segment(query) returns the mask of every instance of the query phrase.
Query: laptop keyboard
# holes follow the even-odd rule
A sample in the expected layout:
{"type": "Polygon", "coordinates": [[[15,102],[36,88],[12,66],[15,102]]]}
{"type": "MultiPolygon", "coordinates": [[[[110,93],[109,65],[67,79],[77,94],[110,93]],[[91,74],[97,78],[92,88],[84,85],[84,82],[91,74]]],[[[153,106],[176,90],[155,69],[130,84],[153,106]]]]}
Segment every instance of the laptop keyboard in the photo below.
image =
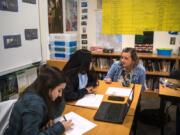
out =
{"type": "Polygon", "coordinates": [[[99,109],[97,111],[94,118],[97,120],[107,121],[112,122],[118,123],[122,123],[125,115],[126,115],[126,112],[128,108],[126,104],[118,104],[107,102],[102,102],[99,109]]]}
{"type": "Polygon", "coordinates": [[[125,105],[126,104],[110,104],[106,112],[105,119],[108,119],[113,121],[117,121],[117,119],[121,119],[124,114],[122,113],[124,113],[125,105]]]}

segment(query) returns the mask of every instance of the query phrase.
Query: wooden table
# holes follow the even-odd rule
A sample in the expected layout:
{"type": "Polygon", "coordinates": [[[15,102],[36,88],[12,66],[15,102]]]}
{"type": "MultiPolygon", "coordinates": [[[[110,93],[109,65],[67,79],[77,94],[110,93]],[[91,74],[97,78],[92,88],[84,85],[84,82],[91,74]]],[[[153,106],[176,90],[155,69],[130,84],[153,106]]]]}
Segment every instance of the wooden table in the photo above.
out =
{"type": "MultiPolygon", "coordinates": [[[[104,95],[103,101],[107,101],[107,96],[105,94],[107,89],[109,88],[107,87],[121,87],[122,89],[123,85],[118,82],[113,82],[110,84],[108,84],[101,80],[99,80],[99,86],[98,86],[93,90],[97,91],[94,93],[99,94],[100,94],[104,95]]],[[[139,99],[141,91],[141,85],[136,84],[135,87],[134,94],[134,98],[132,103],[128,112],[128,115],[135,115],[136,108],[138,104],[139,99]]],[[[72,102],[67,102],[68,105],[75,105],[76,101],[72,102]]],[[[119,102],[122,103],[122,104],[127,102],[128,97],[125,97],[125,101],[121,102],[123,101],[119,102]]],[[[89,108],[97,110],[99,108],[86,107],[84,108],[89,108]]],[[[129,87],[131,88],[134,86],[132,85],[129,87]]],[[[111,100],[110,102],[112,102],[111,100]]]]}
{"type": "Polygon", "coordinates": [[[163,84],[160,84],[159,89],[159,95],[162,96],[166,96],[175,97],[179,97],[180,99],[180,90],[177,90],[170,88],[167,87],[162,85],[163,84]]]}
{"type": "Polygon", "coordinates": [[[65,109],[64,114],[71,112],[74,112],[87,119],[92,122],[96,124],[96,127],[85,133],[85,135],[129,135],[130,133],[133,122],[134,116],[126,116],[124,120],[123,124],[117,124],[105,122],[99,121],[95,121],[93,118],[96,112],[96,110],[88,108],[80,107],[78,106],[66,105],[65,109]]]}
{"type": "MultiPolygon", "coordinates": [[[[85,107],[77,106],[76,107],[75,102],[70,102],[66,105],[65,109],[64,114],[71,112],[71,111],[76,113],[92,122],[96,124],[97,126],[86,133],[84,134],[87,135],[121,135],[129,135],[131,131],[132,126],[135,116],[136,108],[138,104],[139,99],[141,90],[141,85],[135,85],[134,94],[134,98],[129,110],[124,120],[123,124],[118,124],[106,122],[99,121],[95,121],[94,118],[97,109],[85,107]]],[[[95,88],[97,94],[102,94],[104,95],[108,87],[122,87],[122,85],[118,82],[114,82],[110,84],[107,84],[103,81],[99,81],[99,86],[95,88]]],[[[103,100],[105,100],[104,98],[103,100]]]]}

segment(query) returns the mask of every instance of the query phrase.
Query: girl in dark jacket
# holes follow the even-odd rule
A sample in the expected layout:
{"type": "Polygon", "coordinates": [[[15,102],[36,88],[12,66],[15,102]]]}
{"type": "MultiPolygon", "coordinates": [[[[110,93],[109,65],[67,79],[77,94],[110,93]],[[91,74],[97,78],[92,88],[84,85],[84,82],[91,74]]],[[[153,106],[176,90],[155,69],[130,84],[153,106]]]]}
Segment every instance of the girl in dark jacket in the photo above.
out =
{"type": "Polygon", "coordinates": [[[28,87],[25,90],[21,95],[18,100],[13,107],[8,126],[4,133],[4,135],[58,135],[63,134],[64,131],[68,129],[72,126],[72,122],[71,120],[54,123],[53,119],[61,114],[64,109],[64,103],[61,97],[62,95],[62,91],[64,88],[66,83],[61,71],[58,69],[47,65],[43,65],[40,69],[38,73],[37,79],[28,87]]]}
{"type": "Polygon", "coordinates": [[[92,67],[92,56],[90,51],[81,49],[82,50],[77,50],[70,58],[70,59],[65,66],[63,70],[64,72],[64,73],[68,79],[67,84],[64,91],[64,96],[66,101],[71,101],[76,100],[82,98],[85,94],[89,94],[94,92],[93,89],[96,85],[97,87],[97,77],[92,67]]]}

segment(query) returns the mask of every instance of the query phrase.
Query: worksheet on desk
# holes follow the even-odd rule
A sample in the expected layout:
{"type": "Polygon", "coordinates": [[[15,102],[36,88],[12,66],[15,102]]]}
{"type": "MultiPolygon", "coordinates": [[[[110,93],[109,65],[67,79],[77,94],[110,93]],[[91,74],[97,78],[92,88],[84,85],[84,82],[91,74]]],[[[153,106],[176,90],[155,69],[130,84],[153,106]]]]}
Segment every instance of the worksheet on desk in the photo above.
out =
{"type": "Polygon", "coordinates": [[[93,107],[98,108],[99,107],[101,102],[102,102],[103,96],[104,95],[98,94],[86,94],[85,96],[77,101],[75,105],[89,107],[93,107]]]}
{"type": "Polygon", "coordinates": [[[133,88],[124,88],[112,87],[108,87],[108,88],[105,94],[108,95],[122,96],[129,96],[132,89],[133,88]]]}
{"type": "MultiPolygon", "coordinates": [[[[66,131],[65,134],[68,135],[81,135],[88,131],[96,126],[97,125],[79,115],[73,112],[70,112],[64,115],[67,120],[72,120],[73,124],[72,128],[66,131]]],[[[58,118],[55,120],[56,122],[60,120],[61,122],[63,119],[63,117],[59,117],[61,118],[58,118]]]]}

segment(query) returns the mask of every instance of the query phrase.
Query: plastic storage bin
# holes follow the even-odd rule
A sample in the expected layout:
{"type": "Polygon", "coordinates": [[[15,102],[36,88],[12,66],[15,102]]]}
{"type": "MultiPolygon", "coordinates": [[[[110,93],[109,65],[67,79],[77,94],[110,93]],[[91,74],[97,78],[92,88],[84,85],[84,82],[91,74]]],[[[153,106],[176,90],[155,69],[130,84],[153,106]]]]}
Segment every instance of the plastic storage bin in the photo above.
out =
{"type": "Polygon", "coordinates": [[[164,48],[158,48],[157,51],[157,55],[166,56],[171,56],[172,54],[172,49],[164,48]]]}
{"type": "Polygon", "coordinates": [[[77,49],[76,45],[75,47],[59,47],[51,45],[50,46],[50,52],[53,52],[51,53],[56,52],[67,53],[71,54],[75,52],[77,49]]]}
{"type": "Polygon", "coordinates": [[[77,49],[77,34],[50,34],[49,39],[50,43],[49,41],[50,56],[51,58],[64,59],[69,59],[70,55],[74,53],[77,49]]]}
{"type": "Polygon", "coordinates": [[[50,58],[57,59],[69,59],[71,55],[71,54],[60,53],[56,52],[57,53],[52,53],[50,54],[50,58]]]}

